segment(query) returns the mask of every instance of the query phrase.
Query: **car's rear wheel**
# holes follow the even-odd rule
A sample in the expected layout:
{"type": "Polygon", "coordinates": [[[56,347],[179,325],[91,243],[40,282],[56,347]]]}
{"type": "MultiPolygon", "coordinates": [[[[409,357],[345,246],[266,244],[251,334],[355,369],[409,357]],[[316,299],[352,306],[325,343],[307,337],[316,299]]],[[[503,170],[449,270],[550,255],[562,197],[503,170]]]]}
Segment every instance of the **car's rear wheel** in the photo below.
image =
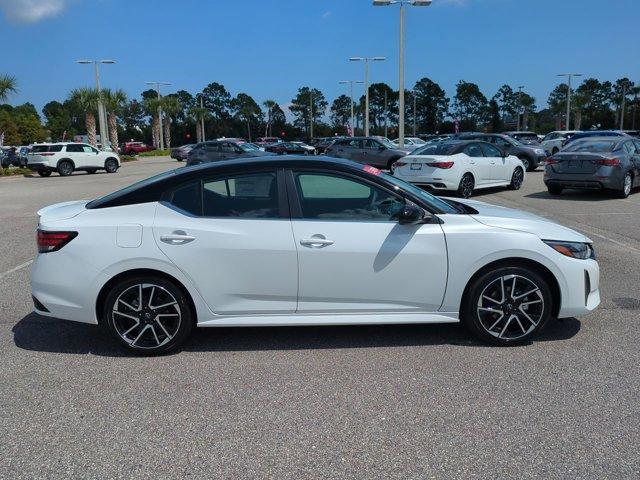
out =
{"type": "Polygon", "coordinates": [[[512,175],[511,182],[509,186],[510,189],[514,190],[518,190],[521,188],[523,181],[524,177],[524,173],[521,167],[516,167],[512,175]]]}
{"type": "Polygon", "coordinates": [[[112,333],[121,345],[133,352],[147,355],[166,353],[180,346],[190,334],[193,327],[193,317],[187,296],[173,283],[160,277],[143,276],[128,279],[116,284],[107,295],[103,312],[103,319],[112,333]]]}
{"type": "Polygon", "coordinates": [[[552,195],[559,195],[562,193],[563,189],[563,188],[557,185],[548,184],[547,187],[548,192],[552,195]]]}
{"type": "Polygon", "coordinates": [[[549,319],[553,310],[553,299],[550,288],[545,279],[532,269],[521,267],[502,267],[486,273],[473,281],[468,290],[467,302],[462,309],[462,321],[471,332],[484,342],[500,345],[511,345],[527,342],[542,329],[549,319]]]}
{"type": "Polygon", "coordinates": [[[469,198],[472,194],[475,186],[475,182],[473,176],[469,173],[465,173],[461,179],[459,186],[457,190],[458,195],[464,198],[469,198]]]}
{"type": "Polygon", "coordinates": [[[37,174],[38,173],[41,177],[49,177],[51,175],[51,171],[49,170],[38,170],[37,174]]]}
{"type": "Polygon", "coordinates": [[[624,177],[621,188],[615,191],[615,195],[619,198],[627,198],[630,194],[632,190],[633,181],[633,177],[631,173],[627,172],[624,177]]]}
{"type": "Polygon", "coordinates": [[[110,158],[105,161],[105,169],[107,173],[115,173],[118,169],[119,166],[117,160],[110,158]]]}
{"type": "Polygon", "coordinates": [[[62,160],[58,165],[57,169],[60,176],[69,176],[73,173],[74,169],[72,162],[67,160],[62,160]]]}

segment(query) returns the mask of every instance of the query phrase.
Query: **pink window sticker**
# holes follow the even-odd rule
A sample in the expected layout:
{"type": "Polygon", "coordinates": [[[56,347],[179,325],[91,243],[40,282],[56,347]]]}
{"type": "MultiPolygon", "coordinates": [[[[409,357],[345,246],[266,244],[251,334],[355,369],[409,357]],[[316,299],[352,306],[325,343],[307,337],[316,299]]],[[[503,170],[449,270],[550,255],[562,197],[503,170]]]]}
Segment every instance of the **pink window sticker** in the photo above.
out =
{"type": "Polygon", "coordinates": [[[381,170],[369,165],[365,165],[363,168],[364,171],[371,174],[375,175],[379,175],[381,174],[381,170]]]}

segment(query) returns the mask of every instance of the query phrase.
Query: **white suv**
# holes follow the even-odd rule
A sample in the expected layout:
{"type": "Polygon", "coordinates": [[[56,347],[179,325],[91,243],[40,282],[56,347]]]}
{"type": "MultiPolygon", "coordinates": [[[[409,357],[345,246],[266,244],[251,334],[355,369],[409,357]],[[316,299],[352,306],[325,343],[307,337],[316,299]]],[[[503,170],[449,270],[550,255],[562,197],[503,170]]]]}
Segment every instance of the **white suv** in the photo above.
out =
{"type": "Polygon", "coordinates": [[[108,173],[115,173],[121,165],[119,156],[113,152],[101,151],[87,144],[64,142],[66,143],[43,144],[34,145],[27,157],[28,159],[27,167],[44,177],[49,176],[54,170],[62,176],[67,176],[78,170],[94,173],[98,170],[104,170],[108,173]]]}

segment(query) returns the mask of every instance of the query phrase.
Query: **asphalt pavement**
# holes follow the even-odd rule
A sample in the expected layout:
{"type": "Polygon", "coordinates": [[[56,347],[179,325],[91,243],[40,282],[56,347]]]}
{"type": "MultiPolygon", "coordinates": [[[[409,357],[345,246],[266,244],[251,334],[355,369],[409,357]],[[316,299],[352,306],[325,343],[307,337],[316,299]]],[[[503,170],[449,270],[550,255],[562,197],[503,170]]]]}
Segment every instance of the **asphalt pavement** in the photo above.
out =
{"type": "Polygon", "coordinates": [[[600,194],[573,192],[551,198],[542,184],[542,171],[529,173],[521,191],[492,190],[475,195],[476,199],[534,212],[581,231],[593,239],[601,268],[602,306],[586,317],[552,322],[539,338],[528,345],[504,349],[480,345],[458,325],[199,329],[182,352],[162,357],[140,358],[123,353],[101,328],[33,315],[27,276],[35,252],[36,209],[55,202],[92,198],[179,165],[167,158],[151,158],[125,164],[118,173],[75,174],[71,176],[0,178],[0,478],[268,478],[279,479],[350,478],[410,479],[441,478],[638,478],[640,474],[640,377],[638,373],[640,336],[640,191],[622,201],[600,194]]]}

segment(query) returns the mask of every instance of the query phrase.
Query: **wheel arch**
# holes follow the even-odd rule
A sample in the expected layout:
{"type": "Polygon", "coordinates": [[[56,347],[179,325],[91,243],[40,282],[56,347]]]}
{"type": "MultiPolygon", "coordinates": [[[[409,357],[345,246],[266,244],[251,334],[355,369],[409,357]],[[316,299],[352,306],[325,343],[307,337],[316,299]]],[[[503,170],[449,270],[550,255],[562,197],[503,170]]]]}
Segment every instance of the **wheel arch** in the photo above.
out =
{"type": "Polygon", "coordinates": [[[562,299],[560,286],[558,281],[554,274],[544,265],[534,260],[520,257],[510,257],[493,261],[479,268],[470,278],[466,284],[461,297],[460,304],[462,311],[462,306],[468,297],[471,286],[478,278],[490,271],[503,267],[519,267],[528,268],[533,270],[544,278],[547,282],[551,291],[553,300],[553,309],[552,313],[553,317],[557,317],[559,313],[562,299]]]}
{"type": "Polygon", "coordinates": [[[59,159],[58,162],[56,164],[56,169],[60,167],[58,166],[63,162],[70,162],[75,170],[76,168],[75,162],[70,158],[66,157],[59,159]]]}
{"type": "Polygon", "coordinates": [[[195,327],[197,324],[197,316],[198,312],[192,295],[182,282],[173,276],[165,272],[159,270],[146,268],[137,268],[124,271],[117,274],[107,281],[100,290],[96,299],[95,308],[96,318],[99,324],[103,324],[102,313],[107,296],[111,288],[119,282],[135,276],[148,275],[160,277],[175,284],[181,291],[185,295],[188,300],[191,311],[191,316],[195,327]]]}
{"type": "Polygon", "coordinates": [[[103,167],[107,168],[106,167],[106,163],[110,160],[112,160],[117,161],[115,162],[119,165],[122,163],[117,158],[113,156],[110,156],[106,158],[103,163],[103,167]]]}

